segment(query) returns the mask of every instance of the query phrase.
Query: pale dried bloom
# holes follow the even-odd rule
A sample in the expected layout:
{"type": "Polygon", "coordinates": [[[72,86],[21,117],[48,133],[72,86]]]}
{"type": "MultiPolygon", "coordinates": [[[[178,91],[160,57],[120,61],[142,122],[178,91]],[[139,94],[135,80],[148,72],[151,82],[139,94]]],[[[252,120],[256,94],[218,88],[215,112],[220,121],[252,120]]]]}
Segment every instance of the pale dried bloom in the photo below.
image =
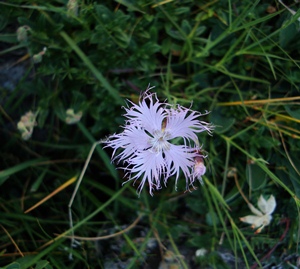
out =
{"type": "Polygon", "coordinates": [[[270,196],[268,200],[265,200],[263,196],[261,195],[258,200],[258,206],[259,210],[257,209],[250,203],[248,205],[251,211],[254,215],[250,215],[245,217],[240,218],[240,220],[247,223],[252,224],[251,227],[253,229],[258,228],[255,233],[260,233],[265,226],[269,225],[272,219],[271,213],[272,214],[276,207],[276,201],[273,195],[270,196]]]}
{"type": "Polygon", "coordinates": [[[74,124],[80,121],[80,120],[82,116],[82,111],[80,111],[76,113],[75,113],[73,109],[69,108],[71,109],[67,109],[66,112],[65,122],[68,124],[74,124]]]}
{"type": "Polygon", "coordinates": [[[204,248],[199,248],[201,249],[196,250],[195,255],[197,257],[205,257],[208,252],[208,250],[204,248]]]}
{"type": "Polygon", "coordinates": [[[24,140],[28,140],[32,135],[34,127],[35,126],[37,125],[36,120],[36,114],[35,114],[30,111],[23,115],[17,125],[18,130],[21,132],[22,139],[24,140]]]}
{"type": "Polygon", "coordinates": [[[20,42],[24,42],[22,41],[26,42],[28,37],[27,33],[30,29],[31,31],[31,28],[29,26],[25,25],[20,27],[17,30],[17,40],[20,42]]]}
{"type": "Polygon", "coordinates": [[[141,180],[138,189],[139,194],[147,181],[149,188],[149,192],[153,196],[153,189],[160,189],[162,180],[166,186],[168,179],[174,175],[176,180],[175,189],[181,170],[186,180],[186,188],[193,184],[195,178],[201,180],[201,176],[205,173],[205,167],[200,161],[204,156],[200,152],[200,148],[197,134],[204,131],[211,133],[213,126],[210,124],[199,120],[200,113],[179,105],[173,106],[167,103],[161,103],[157,98],[156,93],[150,93],[148,88],[141,97],[138,104],[129,101],[130,107],[124,108],[126,112],[124,115],[127,119],[122,133],[111,135],[106,143],[108,147],[113,147],[113,160],[120,160],[127,164],[123,169],[127,172],[130,180],[141,180]],[[120,149],[123,150],[118,154],[115,152],[120,149]]]}
{"type": "Polygon", "coordinates": [[[78,1],[76,0],[69,0],[67,4],[67,12],[68,16],[71,16],[72,15],[77,17],[78,15],[78,1]]]}

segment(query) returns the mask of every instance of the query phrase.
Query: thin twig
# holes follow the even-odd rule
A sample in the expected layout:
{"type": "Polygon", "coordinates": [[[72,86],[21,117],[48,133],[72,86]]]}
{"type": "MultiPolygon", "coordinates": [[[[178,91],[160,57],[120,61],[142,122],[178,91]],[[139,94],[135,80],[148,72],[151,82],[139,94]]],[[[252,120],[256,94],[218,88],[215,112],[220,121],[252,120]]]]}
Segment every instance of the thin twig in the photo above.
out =
{"type": "MultiPolygon", "coordinates": [[[[74,234],[73,225],[72,210],[72,206],[76,195],[83,178],[93,153],[97,145],[98,145],[104,141],[102,140],[95,142],[92,147],[86,160],[85,164],[77,182],[73,193],[69,203],[68,205],[69,223],[71,230],[71,237],[70,235],[71,241],[71,248],[75,245],[75,241],[74,234]]],[[[68,258],[72,259],[72,253],[70,253],[70,257],[68,258]]]]}
{"type": "Polygon", "coordinates": [[[33,210],[51,198],[59,192],[61,191],[67,187],[74,182],[75,182],[76,178],[76,176],[74,176],[51,193],[45,197],[37,203],[28,209],[24,212],[26,214],[33,210]]]}
{"type": "Polygon", "coordinates": [[[10,235],[6,229],[0,224],[1,227],[7,235],[15,247],[22,257],[24,257],[24,255],[23,254],[14,240],[10,235]]]}
{"type": "Polygon", "coordinates": [[[246,202],[248,204],[250,204],[249,200],[247,198],[243,192],[238,181],[237,172],[235,168],[232,168],[232,170],[230,174],[230,177],[234,177],[235,183],[237,187],[238,190],[243,198],[246,202]]]}
{"type": "Polygon", "coordinates": [[[221,102],[216,105],[220,106],[226,106],[243,105],[248,105],[272,103],[281,102],[286,102],[291,101],[300,100],[300,98],[298,95],[297,97],[293,97],[277,98],[270,99],[256,100],[245,100],[241,101],[225,102],[221,102]]]}

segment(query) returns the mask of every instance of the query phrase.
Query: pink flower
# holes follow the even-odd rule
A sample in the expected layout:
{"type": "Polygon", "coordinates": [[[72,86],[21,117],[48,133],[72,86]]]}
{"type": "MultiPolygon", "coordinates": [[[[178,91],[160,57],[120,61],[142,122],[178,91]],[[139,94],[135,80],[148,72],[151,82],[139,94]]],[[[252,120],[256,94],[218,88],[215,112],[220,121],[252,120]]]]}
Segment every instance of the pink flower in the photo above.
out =
{"type": "Polygon", "coordinates": [[[149,92],[149,87],[142,95],[138,104],[129,101],[130,107],[124,108],[126,112],[124,115],[127,119],[122,133],[111,135],[106,143],[106,147],[113,147],[113,160],[117,159],[122,161],[127,165],[122,168],[126,171],[129,178],[126,182],[130,180],[141,180],[138,189],[139,194],[147,181],[150,194],[153,195],[153,189],[160,189],[162,180],[166,186],[168,179],[174,175],[176,181],[175,188],[181,171],[186,179],[186,188],[189,189],[189,185],[193,185],[195,178],[200,180],[206,169],[203,163],[203,156],[200,152],[200,148],[197,134],[205,131],[210,134],[213,128],[211,124],[205,122],[198,119],[202,114],[179,105],[173,106],[167,103],[161,103],[157,98],[157,94],[149,92]],[[116,152],[121,148],[121,152],[116,152]]]}

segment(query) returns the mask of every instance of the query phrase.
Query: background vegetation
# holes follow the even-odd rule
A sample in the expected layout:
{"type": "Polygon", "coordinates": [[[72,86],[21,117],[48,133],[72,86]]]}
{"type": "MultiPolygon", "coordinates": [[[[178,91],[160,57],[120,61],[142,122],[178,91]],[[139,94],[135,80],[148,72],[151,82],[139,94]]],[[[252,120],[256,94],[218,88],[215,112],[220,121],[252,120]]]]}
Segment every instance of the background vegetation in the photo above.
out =
{"type": "Polygon", "coordinates": [[[246,268],[296,268],[299,263],[299,183],[300,115],[299,100],[300,72],[299,63],[300,55],[299,12],[299,2],[286,1],[287,8],[279,1],[251,0],[179,1],[150,1],[140,0],[94,1],[40,0],[30,1],[0,1],[0,142],[0,265],[4,268],[172,268],[246,268]],[[178,191],[174,190],[173,182],[151,197],[145,189],[139,198],[131,183],[122,186],[124,174],[110,162],[111,151],[97,145],[72,206],[75,235],[91,237],[119,234],[108,239],[95,241],[78,239],[78,245],[71,248],[69,239],[60,235],[69,230],[68,205],[78,177],[94,142],[120,130],[124,122],[122,106],[127,98],[135,102],[150,82],[161,99],[186,106],[202,112],[212,111],[202,119],[217,125],[212,137],[204,134],[199,137],[207,154],[205,184],[190,193],[185,192],[185,179],[179,180],[178,191]],[[238,219],[251,213],[242,194],[255,206],[260,195],[268,198],[271,194],[275,196],[277,203],[272,222],[258,234],[238,219]],[[22,116],[30,110],[37,122],[31,137],[24,141],[18,123],[22,116]],[[81,121],[71,125],[66,123],[67,112],[69,108],[82,113],[81,121]],[[73,260],[68,259],[71,252],[73,260]]]}

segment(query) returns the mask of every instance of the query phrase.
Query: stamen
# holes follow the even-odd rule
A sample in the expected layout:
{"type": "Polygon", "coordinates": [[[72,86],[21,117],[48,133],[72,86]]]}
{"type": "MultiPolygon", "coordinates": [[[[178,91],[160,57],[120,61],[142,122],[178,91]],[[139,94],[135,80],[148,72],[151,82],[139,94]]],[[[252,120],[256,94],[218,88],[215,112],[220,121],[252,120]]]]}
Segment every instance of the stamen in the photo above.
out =
{"type": "Polygon", "coordinates": [[[152,148],[156,153],[168,150],[170,149],[170,144],[168,141],[170,138],[171,137],[169,133],[164,131],[165,130],[157,130],[153,132],[153,138],[150,139],[149,142],[152,146],[152,148]]]}

